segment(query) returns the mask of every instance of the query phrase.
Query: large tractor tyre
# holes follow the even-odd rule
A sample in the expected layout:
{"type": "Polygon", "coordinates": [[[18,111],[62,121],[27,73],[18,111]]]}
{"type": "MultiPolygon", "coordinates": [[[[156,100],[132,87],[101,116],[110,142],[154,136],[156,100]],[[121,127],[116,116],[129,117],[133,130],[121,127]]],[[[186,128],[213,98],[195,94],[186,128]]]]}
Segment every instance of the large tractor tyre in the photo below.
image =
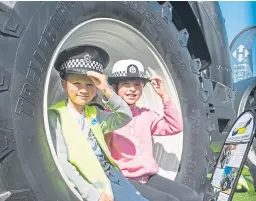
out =
{"type": "MultiPolygon", "coordinates": [[[[175,11],[168,2],[162,5],[156,2],[4,2],[0,4],[0,127],[0,191],[0,200],[52,201],[57,200],[72,201],[81,200],[64,173],[58,161],[51,138],[47,117],[47,107],[56,100],[61,91],[59,78],[53,67],[54,63],[58,54],[63,48],[84,43],[94,44],[103,47],[110,55],[110,64],[107,70],[109,73],[112,63],[121,58],[130,58],[139,59],[152,68],[150,72],[155,72],[164,77],[169,94],[179,109],[181,109],[184,122],[184,130],[180,135],[160,138],[155,138],[155,156],[160,166],[160,174],[184,184],[200,192],[202,178],[206,175],[207,163],[205,155],[209,142],[209,134],[205,127],[206,113],[200,97],[199,60],[192,58],[186,46],[188,34],[185,30],[178,30],[176,27],[180,20],[175,17],[175,11]],[[180,150],[180,154],[170,154],[176,150],[180,150]]],[[[146,98],[144,102],[151,106],[159,107],[160,102],[152,91],[149,85],[145,89],[146,98]]]]}

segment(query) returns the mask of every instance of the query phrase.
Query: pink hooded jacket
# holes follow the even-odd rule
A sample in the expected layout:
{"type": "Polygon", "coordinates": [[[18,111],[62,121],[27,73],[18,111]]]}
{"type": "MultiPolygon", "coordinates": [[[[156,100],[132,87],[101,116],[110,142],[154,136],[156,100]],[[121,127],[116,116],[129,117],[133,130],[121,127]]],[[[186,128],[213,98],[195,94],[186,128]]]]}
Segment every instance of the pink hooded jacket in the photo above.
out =
{"type": "Polygon", "coordinates": [[[171,100],[163,103],[164,111],[164,116],[161,116],[155,112],[146,108],[140,108],[136,106],[130,107],[134,118],[127,125],[115,131],[107,136],[106,140],[110,150],[113,158],[120,168],[125,177],[135,179],[142,183],[146,183],[148,180],[150,175],[154,175],[158,172],[159,168],[153,156],[152,135],[160,135],[158,136],[171,135],[176,134],[182,131],[183,127],[183,122],[181,114],[177,111],[173,104],[171,100]]]}

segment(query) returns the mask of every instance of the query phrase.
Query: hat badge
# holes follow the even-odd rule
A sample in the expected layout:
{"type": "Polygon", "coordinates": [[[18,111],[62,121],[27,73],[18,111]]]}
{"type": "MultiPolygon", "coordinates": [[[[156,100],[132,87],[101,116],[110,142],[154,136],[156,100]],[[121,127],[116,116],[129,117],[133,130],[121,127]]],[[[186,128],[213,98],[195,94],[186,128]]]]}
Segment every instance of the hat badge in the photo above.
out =
{"type": "Polygon", "coordinates": [[[84,56],[84,60],[86,63],[90,63],[92,61],[91,57],[87,52],[84,56]]]}
{"type": "Polygon", "coordinates": [[[129,66],[129,72],[132,73],[136,73],[136,71],[137,71],[135,66],[134,65],[130,65],[132,66],[129,66]]]}

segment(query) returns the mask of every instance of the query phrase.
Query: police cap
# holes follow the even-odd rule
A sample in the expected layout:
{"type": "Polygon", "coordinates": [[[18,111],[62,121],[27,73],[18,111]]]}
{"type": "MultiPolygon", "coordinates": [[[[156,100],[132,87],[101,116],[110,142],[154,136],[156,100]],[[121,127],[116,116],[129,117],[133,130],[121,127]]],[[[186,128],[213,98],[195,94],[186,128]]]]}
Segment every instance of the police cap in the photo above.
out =
{"type": "Polygon", "coordinates": [[[95,46],[89,45],[84,45],[82,46],[78,46],[67,49],[61,52],[58,57],[55,63],[55,69],[60,72],[60,77],[64,79],[66,75],[71,73],[82,74],[86,74],[87,71],[94,71],[103,74],[103,71],[107,66],[109,62],[109,57],[108,53],[101,48],[95,46]]]}

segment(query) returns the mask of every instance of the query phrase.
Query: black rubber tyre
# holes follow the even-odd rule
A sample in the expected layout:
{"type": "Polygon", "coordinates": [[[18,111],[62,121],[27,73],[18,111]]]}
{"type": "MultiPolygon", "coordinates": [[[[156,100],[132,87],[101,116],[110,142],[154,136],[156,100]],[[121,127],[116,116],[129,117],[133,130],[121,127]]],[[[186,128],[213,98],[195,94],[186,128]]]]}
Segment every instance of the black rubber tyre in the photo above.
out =
{"type": "Polygon", "coordinates": [[[0,156],[1,160],[0,171],[0,187],[2,192],[0,200],[4,200],[49,201],[75,201],[79,199],[72,193],[60,174],[53,159],[45,133],[43,114],[43,104],[45,76],[48,70],[48,66],[53,52],[60,41],[69,30],[84,21],[97,17],[113,18],[124,22],[134,27],[145,36],[156,48],[164,60],[174,80],[180,98],[184,123],[184,146],[180,170],[176,180],[189,186],[199,192],[201,179],[206,175],[207,162],[205,158],[205,151],[208,147],[209,135],[205,127],[206,113],[200,98],[200,85],[197,62],[193,61],[186,46],[179,41],[179,32],[172,21],[166,22],[161,15],[161,5],[155,2],[150,3],[146,2],[19,2],[8,6],[0,3],[0,116],[0,156]]]}

